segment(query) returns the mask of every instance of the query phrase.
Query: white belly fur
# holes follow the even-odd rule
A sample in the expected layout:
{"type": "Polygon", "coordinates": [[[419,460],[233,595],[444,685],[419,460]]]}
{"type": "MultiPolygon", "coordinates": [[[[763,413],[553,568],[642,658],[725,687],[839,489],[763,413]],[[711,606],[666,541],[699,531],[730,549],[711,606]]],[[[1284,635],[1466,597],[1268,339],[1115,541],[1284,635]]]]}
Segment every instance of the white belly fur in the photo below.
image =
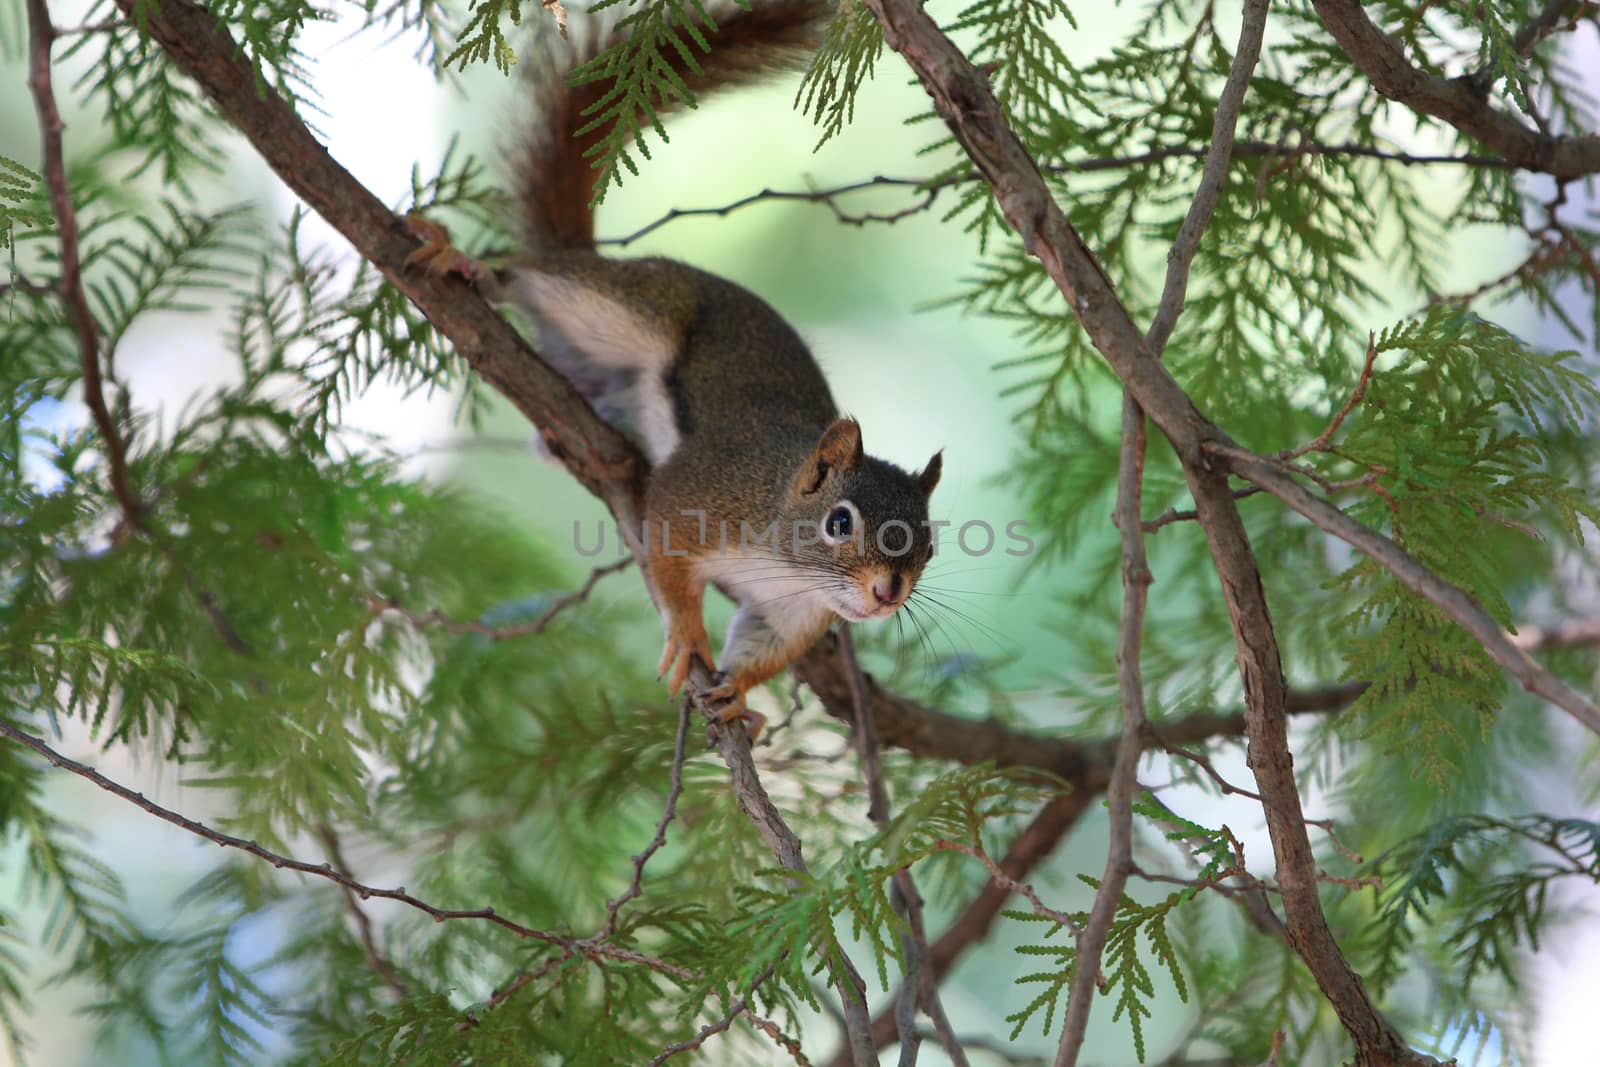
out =
{"type": "MultiPolygon", "coordinates": [[[[740,552],[737,546],[731,546],[726,553],[714,552],[696,563],[696,575],[716,584],[745,609],[760,614],[771,629],[786,638],[814,633],[835,615],[825,587],[835,579],[831,575],[815,573],[774,557],[740,552]]],[[[708,537],[715,539],[716,530],[707,530],[708,537]]]]}

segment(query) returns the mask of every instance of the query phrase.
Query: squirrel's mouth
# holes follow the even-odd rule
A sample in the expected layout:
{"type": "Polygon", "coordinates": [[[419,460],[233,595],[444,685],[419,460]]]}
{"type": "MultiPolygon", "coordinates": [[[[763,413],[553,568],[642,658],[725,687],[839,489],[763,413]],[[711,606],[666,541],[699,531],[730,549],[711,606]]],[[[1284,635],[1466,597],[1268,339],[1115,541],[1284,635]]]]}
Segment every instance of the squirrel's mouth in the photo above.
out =
{"type": "Polygon", "coordinates": [[[839,603],[835,605],[834,611],[848,622],[861,622],[879,618],[885,618],[896,612],[904,601],[900,600],[892,603],[882,604],[874,610],[863,610],[853,603],[839,603]]]}

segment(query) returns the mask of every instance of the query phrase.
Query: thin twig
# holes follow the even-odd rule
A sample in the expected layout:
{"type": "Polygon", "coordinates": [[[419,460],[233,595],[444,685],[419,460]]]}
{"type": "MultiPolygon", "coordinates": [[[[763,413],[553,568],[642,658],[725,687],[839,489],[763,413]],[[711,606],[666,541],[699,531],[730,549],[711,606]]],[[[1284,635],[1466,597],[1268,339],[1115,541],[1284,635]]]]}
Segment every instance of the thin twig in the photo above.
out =
{"type": "MultiPolygon", "coordinates": [[[[42,137],[42,170],[60,237],[60,273],[53,288],[60,296],[78,346],[85,404],[104,443],[109,484],[121,515],[117,531],[126,528],[151,536],[163,556],[182,574],[186,587],[197,599],[216,633],[233,652],[248,656],[249,648],[207,590],[203,589],[183,567],[174,549],[154,532],[145,521],[146,506],[133,488],[128,466],[128,446],[106,400],[99,331],[83,288],[78,224],[66,173],[62,136],[64,125],[53,92],[51,57],[54,40],[72,31],[57,30],[51,23],[46,0],[26,0],[30,33],[30,87],[34,96],[42,137]]],[[[10,283],[33,293],[40,290],[32,284],[16,278],[10,283]]]]}
{"type": "MultiPolygon", "coordinates": [[[[482,1006],[483,1011],[492,1010],[502,1005],[523,988],[535,982],[546,974],[573,958],[574,953],[568,950],[564,950],[549,957],[533,970],[519,970],[507,981],[493,990],[482,1006]]],[[[469,1014],[466,1024],[475,1025],[477,1021],[476,1014],[469,1014]]]]}
{"type": "Polygon", "coordinates": [[[55,32],[56,37],[61,38],[80,36],[112,31],[128,26],[128,22],[122,19],[112,18],[95,22],[79,24],[75,26],[58,28],[55,32]]]}
{"type": "MultiPolygon", "coordinates": [[[[1206,755],[1183,747],[1166,739],[1158,728],[1147,722],[1144,733],[1154,740],[1167,753],[1178,756],[1196,765],[1217,785],[1224,795],[1237,795],[1262,803],[1266,802],[1259,793],[1236,785],[1225,778],[1206,755]]],[[[1334,819],[1303,818],[1304,824],[1324,829],[1335,848],[1356,864],[1362,863],[1364,858],[1345,846],[1338,838],[1334,819]]]]}
{"type": "Polygon", "coordinates": [[[14,274],[11,278],[0,283],[0,296],[4,296],[14,290],[34,296],[44,297],[56,295],[60,290],[59,283],[51,284],[35,282],[20,275],[14,274]]]}
{"type": "Polygon", "coordinates": [[[756,1014],[747,1008],[743,1014],[747,1022],[754,1028],[762,1032],[776,1044],[787,1052],[798,1067],[811,1067],[811,1063],[799,1041],[784,1031],[775,1021],[756,1014]]]}
{"type": "MultiPolygon", "coordinates": [[[[1151,534],[1170,524],[1185,521],[1195,521],[1198,516],[1195,510],[1170,508],[1165,512],[1153,519],[1143,522],[1142,527],[1145,534],[1151,534]]],[[[1244,499],[1262,492],[1258,487],[1250,486],[1234,490],[1232,494],[1235,500],[1244,499]]]]}
{"type": "Polygon", "coordinates": [[[1320,434],[1313,440],[1295,448],[1278,452],[1278,459],[1286,461],[1293,460],[1314,451],[1327,451],[1333,438],[1345,420],[1360,403],[1364,397],[1370,384],[1377,355],[1375,334],[1369,332],[1369,339],[1363,367],[1356,385],[1344,404],[1320,434]]]}
{"type": "MultiPolygon", "coordinates": [[[[1106,863],[1086,924],[1076,937],[1075,972],[1068,995],[1063,1027],[1055,1061],[1056,1067],[1075,1067],[1081,1051],[1095,994],[1099,987],[1101,958],[1132,867],[1132,804],[1147,717],[1143,689],[1140,656],[1148,590],[1152,577],[1147,563],[1141,519],[1146,437],[1144,413],[1130,392],[1124,392],[1118,482],[1114,519],[1122,541],[1123,608],[1116,656],[1123,723],[1108,791],[1109,835],[1106,863]]],[[[1247,6],[1247,34],[1252,16],[1247,6]]]]}
{"type": "Polygon", "coordinates": [[[1010,876],[980,847],[948,840],[943,840],[935,843],[936,850],[960,852],[978,860],[988,869],[992,882],[1027,899],[1034,914],[1052,920],[1076,935],[1080,928],[1073,918],[1044,904],[1034,889],[1029,885],[1010,876]]]}
{"type": "MultiPolygon", "coordinates": [[[[369,964],[387,986],[402,1000],[410,995],[409,987],[395,966],[378,947],[372,921],[363,908],[354,890],[347,886],[342,886],[347,908],[353,917],[364,954],[369,964]]],[[[318,834],[328,851],[329,859],[335,871],[354,881],[351,870],[343,856],[339,837],[331,825],[322,822],[318,827],[318,834]]]]}
{"type": "Polygon", "coordinates": [[[775,737],[793,726],[795,718],[803,710],[802,688],[803,684],[798,677],[793,679],[789,694],[789,706],[784,718],[776,724],[763,731],[761,742],[762,747],[772,747],[775,737]]]}
{"type": "Polygon", "coordinates": [[[742,998],[736,998],[729,1011],[717,1020],[705,1026],[690,1038],[667,1046],[648,1062],[647,1067],[658,1067],[672,1057],[681,1053],[698,1049],[710,1038],[729,1029],[735,1019],[746,1010],[746,1001],[742,998]]]}
{"type": "Polygon", "coordinates": [[[80,776],[101,789],[135,805],[162,820],[223,847],[237,849],[267,861],[275,867],[327,879],[355,893],[361,900],[376,898],[394,900],[422,911],[438,922],[453,920],[483,920],[503,928],[519,937],[562,947],[596,961],[606,960],[639,965],[680,980],[694,980],[694,971],[635,951],[595,941],[583,941],[528,927],[500,915],[492,908],[444,910],[407,893],[404,888],[384,889],[367,885],[334,868],[331,863],[313,864],[274,852],[252,841],[220,832],[158,804],[85,765],[60,754],[41,739],[0,720],[0,734],[36,752],[54,766],[80,776]]]}
{"type": "Polygon", "coordinates": [[[1230,72],[1217,101],[1210,144],[1204,158],[1200,183],[1169,253],[1163,292],[1146,339],[1150,353],[1159,359],[1184,308],[1190,268],[1221,193],[1233,155],[1236,126],[1252,73],[1259,58],[1270,0],[1245,0],[1240,36],[1230,72]]]}
{"type": "MultiPolygon", "coordinates": [[[[597,241],[600,246],[625,247],[678,220],[700,217],[722,218],[747,207],[762,203],[791,202],[826,204],[839,221],[852,226],[873,222],[892,223],[931,208],[942,190],[985,180],[978,172],[966,172],[941,179],[879,175],[830,187],[795,190],[764,189],[721,205],[693,208],[674,208],[630,233],[597,241]],[[875,189],[916,189],[921,197],[910,206],[892,212],[851,214],[836,205],[837,199],[875,189]]],[[[1336,144],[1306,143],[1291,145],[1255,141],[1235,143],[1233,156],[1270,159],[1294,156],[1358,157],[1407,166],[1450,165],[1480,168],[1515,169],[1501,157],[1481,154],[1417,154],[1354,143],[1336,144]]],[[[1209,146],[1174,145],[1113,157],[1089,157],[1041,168],[1044,173],[1054,176],[1121,170],[1177,159],[1206,157],[1209,146]]]]}
{"type": "Polygon", "coordinates": [[[1273,468],[1262,457],[1231,456],[1230,467],[1236,475],[1272,494],[1325,532],[1345,541],[1384,567],[1405,587],[1433,604],[1475,638],[1494,661],[1520,681],[1525,689],[1557,705],[1593,732],[1600,733],[1600,710],[1592,700],[1530,657],[1469,594],[1432,572],[1387,536],[1355,520],[1273,468]]]}
{"type": "MultiPolygon", "coordinates": [[[[891,875],[891,904],[907,925],[900,938],[905,973],[896,1001],[895,1018],[901,1044],[899,1067],[915,1067],[921,1038],[915,1023],[918,1003],[933,1024],[945,1053],[956,1067],[969,1067],[969,1062],[956,1037],[941,1003],[937,985],[925,966],[928,953],[923,915],[923,901],[909,868],[902,868],[891,875]]],[[[849,626],[843,625],[840,634],[841,653],[850,676],[855,715],[854,737],[869,795],[869,817],[881,833],[891,824],[890,801],[874,724],[873,711],[849,626]]]]}
{"type": "MultiPolygon", "coordinates": [[[[1242,886],[1217,886],[1218,891],[1238,902],[1249,922],[1259,930],[1292,949],[1294,946],[1284,922],[1274,909],[1265,889],[1258,880],[1252,878],[1242,886]]],[[[1165,813],[1175,826],[1188,822],[1182,819],[1156,795],[1146,791],[1145,800],[1165,813]]],[[[1176,843],[1194,866],[1200,867],[1204,865],[1190,840],[1180,838],[1176,843]]]]}
{"type": "Polygon", "coordinates": [[[677,803],[683,788],[682,778],[690,719],[690,704],[685,700],[681,705],[670,776],[671,782],[662,815],[657,824],[654,836],[643,851],[632,858],[633,874],[629,887],[618,897],[607,901],[607,918],[601,929],[547,960],[533,971],[520,970],[493,992],[483,1006],[484,1010],[491,1010],[503,1003],[518,991],[574,956],[586,946],[604,943],[615,934],[622,907],[642,894],[643,871],[650,858],[665,844],[667,827],[675,817],[677,803]]]}
{"type": "Polygon", "coordinates": [[[425,612],[409,611],[394,600],[372,596],[368,598],[368,605],[374,616],[390,613],[397,614],[416,627],[436,626],[454,634],[477,634],[496,642],[513,638],[540,634],[566,609],[587,599],[602,578],[620,572],[635,563],[630,555],[612,563],[594,568],[580,587],[554,600],[534,620],[494,627],[478,619],[463,621],[449,618],[436,609],[425,612]]]}
{"type": "Polygon", "coordinates": [[[130,484],[126,445],[105,400],[97,327],[82,285],[78,225],[65,168],[62,139],[64,125],[52,89],[51,51],[57,34],[51,22],[45,0],[26,0],[30,34],[30,82],[42,135],[42,171],[60,236],[60,272],[57,288],[77,340],[83,377],[84,399],[105,445],[110,486],[127,522],[136,526],[142,523],[143,506],[130,484]]]}
{"type": "MultiPolygon", "coordinates": [[[[717,1034],[727,1031],[736,1019],[743,1016],[752,1027],[764,1034],[787,1053],[799,1067],[811,1067],[809,1059],[805,1055],[799,1042],[787,1034],[773,1021],[757,1014],[751,1009],[747,997],[737,997],[724,1015],[704,1026],[691,1037],[664,1047],[648,1062],[647,1067],[658,1067],[674,1056],[700,1048],[706,1041],[717,1034]]],[[[753,989],[772,974],[770,970],[751,985],[753,989]]],[[[832,1010],[824,1003],[824,1009],[832,1010]]]]}
{"type": "MultiPolygon", "coordinates": [[[[1047,859],[1094,801],[1098,791],[1083,789],[1057,794],[1047,801],[1011,843],[996,865],[1011,884],[1022,882],[1034,868],[1047,859]]],[[[924,980],[936,984],[942,981],[969,948],[985,939],[1012,893],[1010,887],[988,878],[974,898],[929,947],[925,955],[924,980]]],[[[882,1048],[899,1036],[894,1010],[888,1008],[873,1019],[874,1044],[882,1048]]],[[[848,1063],[836,1057],[831,1067],[848,1067],[848,1063]]],[[[961,1045],[971,1047],[971,1042],[962,1037],[961,1045]]]]}
{"type": "Polygon", "coordinates": [[[657,824],[653,838],[642,851],[632,858],[633,874],[631,881],[624,893],[607,902],[607,919],[601,933],[596,936],[602,940],[610,938],[616,931],[621,907],[643,894],[642,879],[645,866],[653,855],[665,845],[667,828],[676,815],[676,806],[683,789],[683,772],[691,714],[691,705],[686,699],[681,702],[671,770],[671,783],[662,814],[657,824]]]}

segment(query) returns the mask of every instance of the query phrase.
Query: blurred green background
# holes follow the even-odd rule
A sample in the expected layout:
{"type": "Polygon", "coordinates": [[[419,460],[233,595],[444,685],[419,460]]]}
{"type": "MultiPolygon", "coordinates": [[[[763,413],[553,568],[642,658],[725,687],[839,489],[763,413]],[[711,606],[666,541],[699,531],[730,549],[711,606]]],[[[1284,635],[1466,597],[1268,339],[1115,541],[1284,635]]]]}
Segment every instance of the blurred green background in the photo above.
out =
{"type": "MultiPolygon", "coordinates": [[[[776,305],[810,341],[843,407],[861,420],[869,450],[908,467],[945,448],[944,476],[934,500],[935,519],[986,521],[997,530],[1025,514],[1014,493],[997,483],[1020,440],[1018,402],[1002,394],[1018,377],[991,368],[1019,351],[1004,324],[923,307],[953,290],[976,260],[975,242],[939,220],[952,197],[891,226],[841,224],[827,205],[772,200],[725,217],[679,219],[626,249],[627,254],[665,254],[740,281],[776,305]]],[[[847,131],[816,152],[817,128],[793,109],[795,79],[710,102],[670,122],[670,144],[653,144],[643,171],[612,192],[598,215],[603,236],[627,235],[670,209],[724,205],[762,188],[821,188],[881,175],[922,177],[937,167],[916,153],[937,137],[936,125],[903,121],[926,110],[926,97],[890,54],[847,131]]],[[[413,161],[428,169],[452,139],[495,162],[521,114],[516,82],[479,66],[455,88],[437,85],[402,39],[386,46],[379,31],[351,37],[357,20],[314,27],[305,43],[325,113],[317,123],[335,155],[390,203],[401,203],[413,161]]],[[[454,397],[404,397],[380,386],[349,412],[353,427],[381,435],[424,476],[468,486],[493,506],[542,532],[556,557],[569,559],[574,583],[593,565],[571,548],[575,522],[589,544],[604,510],[559,469],[532,454],[530,426],[497,402],[477,439],[452,424],[454,397]]],[[[1069,567],[1028,574],[1024,561],[995,550],[979,559],[963,555],[948,538],[925,581],[941,586],[964,617],[945,613],[931,639],[937,655],[969,654],[1003,662],[1002,677],[1029,713],[1067,727],[1071,708],[1051,698],[1054,678],[1110,672],[1111,663],[1085,662],[1057,597],[1076,581],[1069,567]]],[[[51,787],[60,811],[95,828],[94,848],[125,877],[132,898],[153,921],[166,914],[173,896],[217,860],[213,849],[64,774],[51,787]]],[[[118,360],[137,401],[172,409],[230,370],[192,317],[142,329],[118,360]]],[[[92,1046],[78,988],[41,985],[54,966],[46,952],[33,953],[38,978],[32,1063],[61,1067],[139,1062],[92,1046]]],[[[950,984],[946,1002],[959,1031],[998,1029],[1018,959],[999,943],[965,961],[950,984]]],[[[192,816],[204,818],[226,800],[184,785],[178,769],[97,752],[91,738],[69,729],[64,748],[192,816]]],[[[39,147],[18,50],[21,3],[0,10],[0,34],[8,44],[0,72],[9,106],[0,111],[0,153],[34,166],[39,147]]],[[[211,203],[254,201],[267,221],[285,218],[293,201],[241,140],[225,173],[200,194],[211,203]]],[[[1071,875],[1103,864],[1101,822],[1089,818],[1036,881],[1063,908],[1088,900],[1071,875]]],[[[601,584],[593,598],[598,609],[630,610],[639,617],[638,655],[653,658],[658,640],[642,588],[632,575],[601,584]]],[[[1074,54],[1092,53],[1110,42],[1133,12],[1098,7],[1064,41],[1074,54]]],[[[96,144],[95,119],[72,108],[69,76],[58,75],[70,156],[96,144]]],[[[1090,1030],[1089,1063],[1126,1049],[1125,1030],[1101,1010],[1090,1030]]],[[[1250,842],[1261,821],[1249,805],[1207,801],[1193,818],[1230,820],[1250,842]]],[[[1184,1026],[1184,1012],[1172,996],[1148,1028],[1153,1060],[1184,1026]]],[[[893,211],[913,200],[905,189],[885,189],[839,201],[850,213],[893,211]]],[[[1110,517],[1091,516],[1080,558],[1096,558],[1111,545],[1110,517]]],[[[259,929],[237,949],[243,961],[268,955],[279,931],[259,929]]],[[[17,856],[0,853],[0,901],[16,897],[17,856]]],[[[1460,262],[1463,278],[1477,273],[1468,260],[1497,262],[1508,253],[1490,245],[1460,262]]],[[[68,25],[84,13],[55,2],[52,16],[68,25]]],[[[38,930],[47,916],[24,906],[25,929],[38,930]]],[[[50,417],[82,422],[82,412],[64,405],[50,417]]],[[[1231,777],[1243,761],[1218,761],[1231,777]]],[[[941,1062],[931,1045],[922,1062],[941,1062]]]]}

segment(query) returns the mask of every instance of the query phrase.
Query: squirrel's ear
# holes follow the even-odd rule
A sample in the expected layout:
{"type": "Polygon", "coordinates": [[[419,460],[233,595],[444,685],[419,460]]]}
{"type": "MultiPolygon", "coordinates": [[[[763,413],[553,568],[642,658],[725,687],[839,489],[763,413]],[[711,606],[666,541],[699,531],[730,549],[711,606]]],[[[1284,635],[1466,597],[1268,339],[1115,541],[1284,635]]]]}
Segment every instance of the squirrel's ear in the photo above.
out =
{"type": "Polygon", "coordinates": [[[860,464],[864,456],[860,425],[853,419],[841,417],[828,426],[819,439],[815,451],[815,458],[833,467],[852,468],[860,464]]]}
{"type": "Polygon", "coordinates": [[[939,452],[935,453],[918,477],[919,484],[925,495],[931,495],[940,480],[942,469],[942,448],[939,452]]]}
{"type": "Polygon", "coordinates": [[[819,438],[809,465],[806,487],[803,491],[808,494],[818,492],[831,470],[852,468],[859,465],[864,457],[860,426],[853,418],[839,418],[828,426],[819,438]]]}

